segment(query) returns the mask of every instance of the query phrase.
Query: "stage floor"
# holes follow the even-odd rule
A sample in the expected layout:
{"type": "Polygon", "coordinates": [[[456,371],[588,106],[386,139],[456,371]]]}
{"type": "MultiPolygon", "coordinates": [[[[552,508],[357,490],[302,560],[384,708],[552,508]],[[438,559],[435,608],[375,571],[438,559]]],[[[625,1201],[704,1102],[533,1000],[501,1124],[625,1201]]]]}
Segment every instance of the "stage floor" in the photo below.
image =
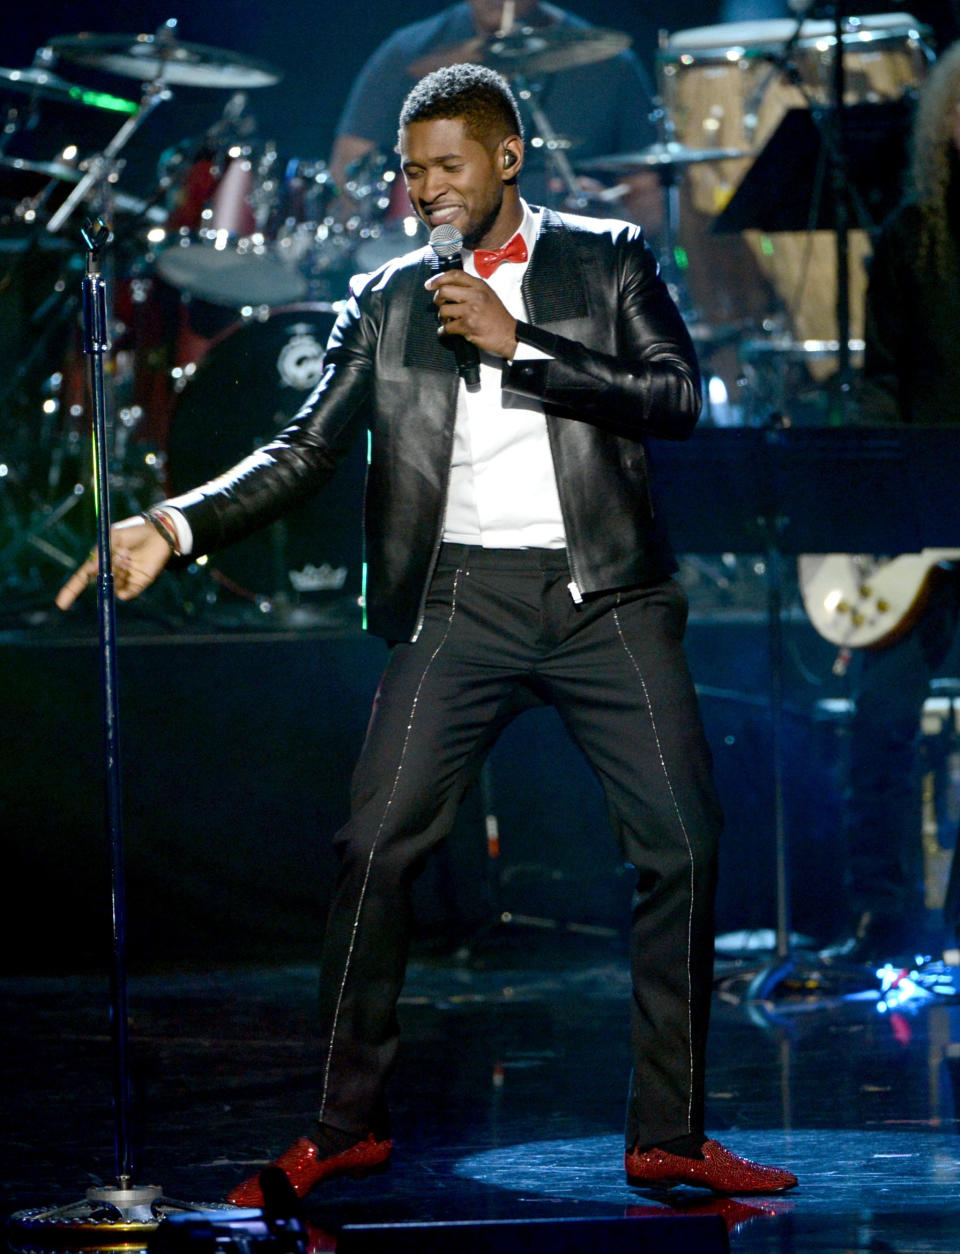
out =
{"type": "MultiPolygon", "coordinates": [[[[566,935],[532,936],[517,926],[453,956],[419,956],[411,967],[403,1002],[404,1047],[391,1092],[396,1152],[389,1172],[363,1181],[341,1181],[308,1197],[307,1217],[333,1239],[343,1225],[433,1223],[434,1249],[461,1249],[454,1225],[468,1221],[533,1221],[544,1250],[558,1251],[556,1221],[573,1218],[611,1221],[669,1214],[722,1216],[734,1251],[956,1252],[960,1247],[960,1140],[958,1136],[960,998],[931,992],[883,1014],[872,977],[814,992],[774,983],[775,998],[761,1001],[735,966],[717,983],[708,1086],[708,1129],[739,1153],[793,1168],[801,1187],[779,1199],[715,1199],[693,1190],[674,1190],[668,1204],[625,1186],[620,1125],[627,1074],[626,1024],[627,978],[616,942],[566,935]]],[[[311,1045],[315,976],[308,966],[136,972],[129,979],[135,1180],[160,1185],[167,1197],[212,1202],[307,1128],[319,1077],[311,1045]]],[[[89,1186],[115,1178],[106,977],[88,975],[7,977],[0,980],[3,1075],[2,1202],[4,1214],[81,1199],[89,1186]]]]}

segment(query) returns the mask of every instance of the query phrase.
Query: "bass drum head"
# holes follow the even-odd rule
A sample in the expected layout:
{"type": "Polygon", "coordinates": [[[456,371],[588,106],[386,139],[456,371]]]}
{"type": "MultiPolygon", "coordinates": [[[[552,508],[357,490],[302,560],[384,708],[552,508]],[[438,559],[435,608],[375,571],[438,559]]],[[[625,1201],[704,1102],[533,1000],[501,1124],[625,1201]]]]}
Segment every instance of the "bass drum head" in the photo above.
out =
{"type": "MultiPolygon", "coordinates": [[[[274,310],[266,318],[234,324],[217,338],[180,393],[172,417],[168,447],[168,475],[171,492],[180,494],[217,476],[272,437],[297,413],[320,379],[326,343],[336,317],[330,305],[305,304],[274,310]]],[[[362,500],[366,468],[366,443],[360,438],[316,497],[288,512],[280,521],[211,556],[209,567],[225,601],[285,604],[359,603],[362,581],[362,500]]]]}

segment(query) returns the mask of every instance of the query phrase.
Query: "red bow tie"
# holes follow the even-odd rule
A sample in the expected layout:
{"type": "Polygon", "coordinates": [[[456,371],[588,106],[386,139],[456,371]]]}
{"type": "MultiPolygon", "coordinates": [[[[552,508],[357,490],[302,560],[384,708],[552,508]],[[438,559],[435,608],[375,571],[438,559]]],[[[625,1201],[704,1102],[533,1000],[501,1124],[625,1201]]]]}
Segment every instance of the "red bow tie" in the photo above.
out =
{"type": "Polygon", "coordinates": [[[528,255],[527,248],[522,234],[517,233],[503,248],[492,250],[475,249],[473,256],[474,264],[478,274],[484,278],[489,277],[501,262],[506,261],[521,263],[526,262],[528,255]]]}

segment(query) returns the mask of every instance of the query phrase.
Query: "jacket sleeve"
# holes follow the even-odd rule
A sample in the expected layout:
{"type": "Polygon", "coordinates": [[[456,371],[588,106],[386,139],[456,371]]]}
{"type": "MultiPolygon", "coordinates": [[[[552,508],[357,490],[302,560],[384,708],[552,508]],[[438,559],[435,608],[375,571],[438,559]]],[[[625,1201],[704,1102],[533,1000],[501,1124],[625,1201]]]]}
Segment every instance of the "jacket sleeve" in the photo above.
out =
{"type": "Polygon", "coordinates": [[[310,497],[330,478],[365,424],[370,384],[370,370],[376,339],[374,319],[353,297],[339,316],[327,346],[323,376],[313,393],[287,426],[272,440],[215,479],[165,503],[182,511],[193,534],[193,554],[208,552],[240,539],[281,516],[291,507],[310,497]]]}
{"type": "Polygon", "coordinates": [[[585,421],[623,437],[639,439],[649,435],[682,440],[693,431],[701,410],[700,376],[692,341],[662,278],[655,258],[639,234],[616,243],[615,307],[617,353],[609,353],[525,322],[518,323],[517,339],[548,354],[547,359],[517,359],[504,369],[503,388],[542,403],[550,413],[585,421]]]}

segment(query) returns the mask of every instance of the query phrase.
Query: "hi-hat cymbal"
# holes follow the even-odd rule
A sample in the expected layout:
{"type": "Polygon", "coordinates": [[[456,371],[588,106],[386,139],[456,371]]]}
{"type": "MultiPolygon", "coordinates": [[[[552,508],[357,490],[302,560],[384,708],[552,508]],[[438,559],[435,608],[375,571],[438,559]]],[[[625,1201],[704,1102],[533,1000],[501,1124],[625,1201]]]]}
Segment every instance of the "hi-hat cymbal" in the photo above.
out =
{"type": "Polygon", "coordinates": [[[598,28],[575,29],[551,26],[539,28],[523,26],[504,36],[494,36],[485,41],[478,38],[428,54],[410,65],[407,71],[416,78],[442,67],[466,61],[485,64],[508,78],[553,72],[607,59],[628,48],[631,43],[630,35],[598,28]]]}
{"type": "Polygon", "coordinates": [[[582,172],[605,170],[615,173],[645,168],[684,165],[695,163],[750,157],[751,153],[744,150],[729,148],[693,149],[676,142],[653,143],[647,148],[633,153],[619,153],[593,158],[577,163],[576,170],[582,172]]]}
{"type": "Polygon", "coordinates": [[[283,73],[272,65],[235,52],[180,41],[171,37],[146,34],[134,35],[115,35],[84,32],[76,35],[58,36],[51,39],[48,45],[65,60],[141,80],[157,80],[174,85],[218,87],[229,90],[249,89],[273,85],[281,79],[283,73]]]}
{"type": "Polygon", "coordinates": [[[7,88],[30,95],[61,102],[77,104],[124,113],[135,113],[138,107],[135,103],[70,83],[50,71],[34,67],[15,69],[0,67],[0,89],[7,88]]]}

